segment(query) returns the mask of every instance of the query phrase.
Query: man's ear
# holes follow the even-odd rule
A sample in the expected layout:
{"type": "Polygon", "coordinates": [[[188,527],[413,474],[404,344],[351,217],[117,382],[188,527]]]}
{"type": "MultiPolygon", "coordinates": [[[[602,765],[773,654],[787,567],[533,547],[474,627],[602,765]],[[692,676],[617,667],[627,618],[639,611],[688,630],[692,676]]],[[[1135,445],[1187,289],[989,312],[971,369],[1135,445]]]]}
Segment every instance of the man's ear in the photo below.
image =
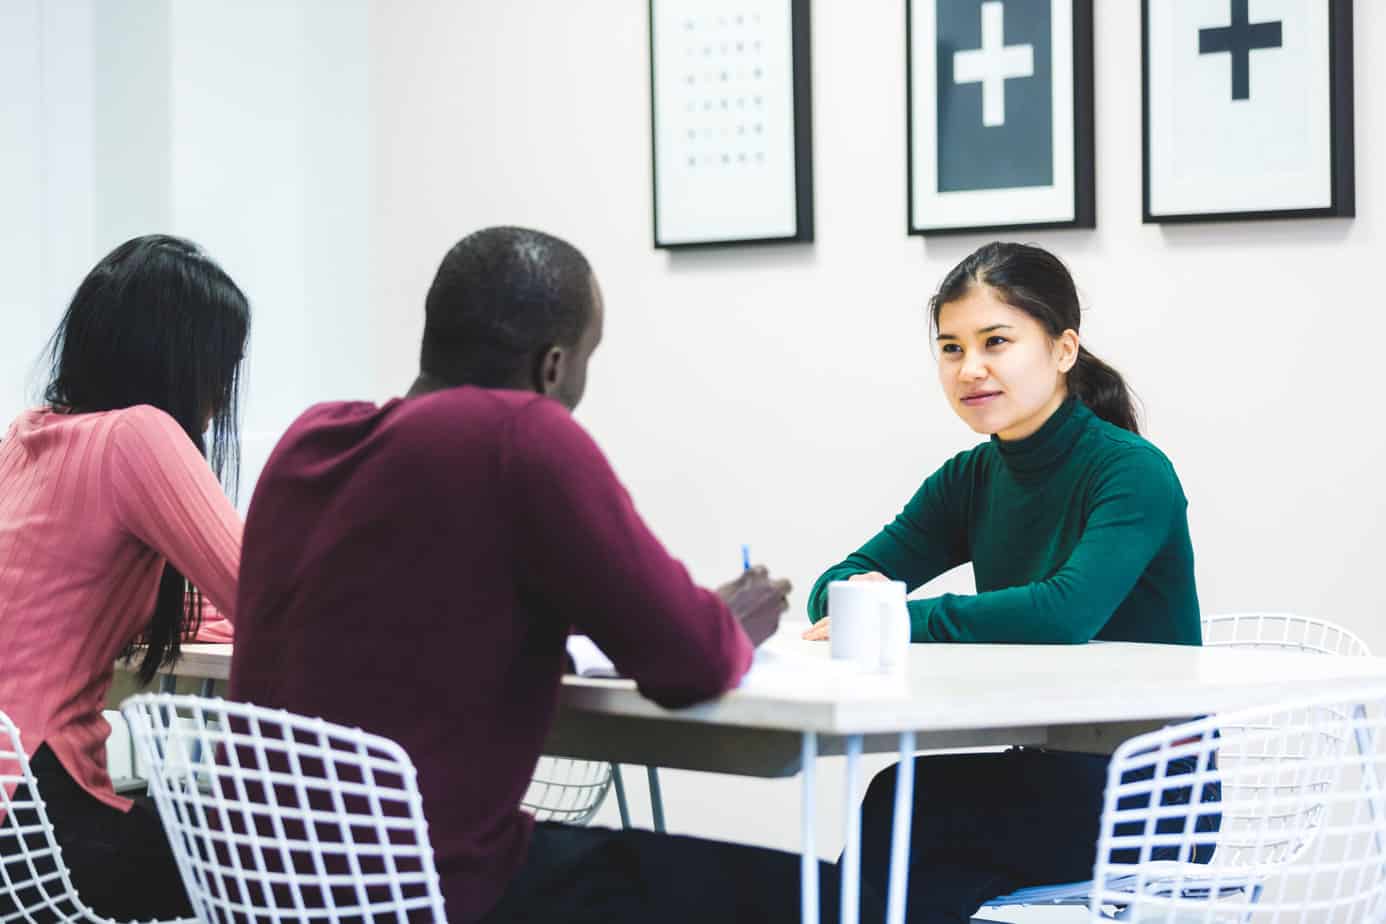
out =
{"type": "Polygon", "coordinates": [[[536,359],[534,379],[534,390],[538,393],[546,396],[554,394],[563,380],[568,359],[566,350],[559,346],[552,346],[540,352],[536,359]]]}

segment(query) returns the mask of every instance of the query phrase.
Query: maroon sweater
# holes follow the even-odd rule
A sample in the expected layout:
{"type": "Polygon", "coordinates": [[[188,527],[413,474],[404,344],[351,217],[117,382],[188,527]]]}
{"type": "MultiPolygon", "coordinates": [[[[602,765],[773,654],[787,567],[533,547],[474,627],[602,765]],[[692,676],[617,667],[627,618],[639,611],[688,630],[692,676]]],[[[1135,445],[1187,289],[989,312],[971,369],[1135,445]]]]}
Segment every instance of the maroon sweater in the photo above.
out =
{"type": "Polygon", "coordinates": [[[450,921],[470,923],[492,907],[524,859],[533,820],[518,807],[553,718],[569,628],[590,635],[646,696],[670,708],[714,697],[737,683],[751,663],[750,641],[716,594],[698,587],[643,523],[598,447],[561,405],[529,393],[463,387],[384,404],[336,403],[312,407],[289,428],[260,476],[245,526],[231,686],[232,698],[354,725],[399,741],[415,762],[450,921]]]}

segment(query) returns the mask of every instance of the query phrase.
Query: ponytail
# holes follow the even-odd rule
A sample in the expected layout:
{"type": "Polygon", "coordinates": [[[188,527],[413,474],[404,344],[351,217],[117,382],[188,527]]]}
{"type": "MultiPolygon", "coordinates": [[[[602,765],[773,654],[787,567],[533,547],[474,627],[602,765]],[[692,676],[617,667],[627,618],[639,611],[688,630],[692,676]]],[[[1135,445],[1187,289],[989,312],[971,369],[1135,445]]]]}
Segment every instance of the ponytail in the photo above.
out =
{"type": "Polygon", "coordinates": [[[1080,346],[1077,361],[1068,374],[1067,381],[1070,393],[1076,396],[1098,417],[1122,429],[1139,434],[1139,427],[1134,396],[1118,371],[1094,355],[1084,347],[1080,346]]]}

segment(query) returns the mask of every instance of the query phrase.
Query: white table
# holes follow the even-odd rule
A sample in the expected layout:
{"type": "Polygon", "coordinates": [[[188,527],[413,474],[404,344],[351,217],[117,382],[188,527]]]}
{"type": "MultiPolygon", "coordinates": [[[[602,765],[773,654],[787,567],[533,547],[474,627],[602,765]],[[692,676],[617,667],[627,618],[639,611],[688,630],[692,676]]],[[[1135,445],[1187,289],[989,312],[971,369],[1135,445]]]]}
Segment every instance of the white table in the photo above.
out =
{"type": "MultiPolygon", "coordinates": [[[[779,637],[769,650],[799,664],[800,672],[753,673],[748,683],[718,700],[671,712],[641,697],[631,681],[564,678],[557,721],[544,750],[549,754],[758,776],[803,775],[803,921],[817,921],[817,859],[813,841],[814,761],[820,754],[847,753],[846,799],[855,800],[862,752],[898,751],[903,761],[897,782],[888,904],[891,924],[903,921],[913,786],[911,755],[918,749],[1023,744],[1107,754],[1125,737],[1174,720],[1268,703],[1309,692],[1348,690],[1363,683],[1386,680],[1386,659],[1327,657],[1287,652],[1120,643],[1093,643],[1077,646],[911,645],[906,675],[895,681],[847,676],[828,658],[828,645],[779,637]]],[[[856,922],[860,809],[849,802],[843,868],[843,922],[856,922]]],[[[229,674],[230,646],[185,645],[177,674],[223,679],[229,674]]]]}

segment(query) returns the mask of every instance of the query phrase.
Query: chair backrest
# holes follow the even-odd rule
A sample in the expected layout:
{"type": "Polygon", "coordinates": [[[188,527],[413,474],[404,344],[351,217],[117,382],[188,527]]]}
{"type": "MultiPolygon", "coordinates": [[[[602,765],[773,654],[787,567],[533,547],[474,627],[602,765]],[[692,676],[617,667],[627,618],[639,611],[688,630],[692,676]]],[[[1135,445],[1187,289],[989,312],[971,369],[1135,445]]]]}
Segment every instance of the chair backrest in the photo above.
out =
{"type": "Polygon", "coordinates": [[[1369,656],[1370,652],[1365,642],[1349,630],[1329,621],[1299,616],[1289,613],[1250,612],[1213,615],[1203,618],[1203,645],[1282,649],[1345,656],[1369,656]]]}
{"type": "Polygon", "coordinates": [[[612,785],[613,778],[612,767],[610,763],[544,756],[539,759],[521,806],[539,821],[553,821],[576,825],[586,824],[599,808],[612,785]]]}
{"type": "Polygon", "coordinates": [[[143,693],[122,704],[192,903],[203,922],[360,920],[365,921],[446,920],[414,766],[402,747],[389,739],[344,726],[283,711],[194,696],[143,693]]]}
{"type": "Polygon", "coordinates": [[[1321,696],[1215,716],[1138,736],[1118,747],[1110,764],[1090,905],[1095,920],[1104,904],[1120,904],[1130,919],[1144,921],[1225,920],[1297,922],[1386,920],[1386,734],[1386,684],[1378,683],[1350,693],[1321,696]],[[1210,832],[1220,812],[1222,830],[1210,832]],[[1174,773],[1178,763],[1191,772],[1174,773]]]}
{"type": "Polygon", "coordinates": [[[22,746],[19,731],[8,716],[0,711],[0,923],[48,921],[105,921],[82,903],[72,885],[29,762],[22,746]]]}

